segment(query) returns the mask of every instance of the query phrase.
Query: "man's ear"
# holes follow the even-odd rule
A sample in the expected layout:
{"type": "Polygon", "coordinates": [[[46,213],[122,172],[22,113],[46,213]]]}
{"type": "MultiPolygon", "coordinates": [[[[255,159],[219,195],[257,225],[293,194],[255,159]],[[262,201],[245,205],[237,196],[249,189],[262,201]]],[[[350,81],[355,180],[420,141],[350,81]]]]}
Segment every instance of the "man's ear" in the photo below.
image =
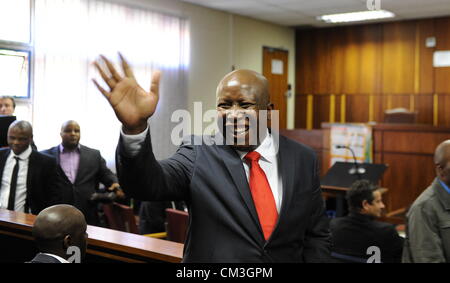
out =
{"type": "Polygon", "coordinates": [[[435,171],[436,169],[436,175],[439,177],[443,176],[442,175],[443,168],[440,164],[436,164],[435,171]]]}
{"type": "Polygon", "coordinates": [[[362,203],[362,209],[366,211],[367,211],[369,206],[370,206],[370,204],[367,200],[363,200],[362,203]]]}
{"type": "Polygon", "coordinates": [[[64,250],[67,250],[69,247],[73,245],[73,240],[71,236],[70,235],[66,235],[63,240],[63,246],[64,250]]]}

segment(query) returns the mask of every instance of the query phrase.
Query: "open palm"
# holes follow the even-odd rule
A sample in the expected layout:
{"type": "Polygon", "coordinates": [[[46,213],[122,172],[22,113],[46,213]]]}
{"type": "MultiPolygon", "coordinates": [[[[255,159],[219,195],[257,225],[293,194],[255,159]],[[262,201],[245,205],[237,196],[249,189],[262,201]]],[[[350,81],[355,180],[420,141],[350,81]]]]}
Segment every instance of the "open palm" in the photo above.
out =
{"type": "Polygon", "coordinates": [[[136,134],[142,132],[147,126],[147,120],[154,114],[159,98],[159,90],[160,72],[156,71],[152,76],[152,81],[150,91],[146,92],[137,82],[129,65],[120,53],[121,60],[124,76],[123,78],[116,70],[110,61],[105,56],[100,56],[107,68],[108,72],[101,67],[98,62],[93,62],[105,83],[109,86],[110,90],[109,92],[100,86],[96,80],[93,80],[96,86],[109,102],[113,109],[117,117],[123,125],[124,132],[130,134],[136,134]]]}

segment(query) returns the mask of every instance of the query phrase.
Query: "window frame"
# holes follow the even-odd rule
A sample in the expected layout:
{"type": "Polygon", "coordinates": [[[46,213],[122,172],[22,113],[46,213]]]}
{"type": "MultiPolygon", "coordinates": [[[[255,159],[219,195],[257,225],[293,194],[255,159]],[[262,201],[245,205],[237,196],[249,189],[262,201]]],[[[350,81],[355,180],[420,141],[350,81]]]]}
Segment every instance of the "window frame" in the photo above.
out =
{"type": "Polygon", "coordinates": [[[22,42],[18,42],[0,39],[0,49],[13,51],[26,52],[28,53],[28,76],[27,97],[17,96],[13,96],[14,99],[18,101],[23,101],[30,102],[32,98],[33,89],[34,83],[34,23],[34,0],[29,0],[30,6],[29,4],[30,9],[29,13],[30,17],[29,41],[28,43],[22,42]]]}

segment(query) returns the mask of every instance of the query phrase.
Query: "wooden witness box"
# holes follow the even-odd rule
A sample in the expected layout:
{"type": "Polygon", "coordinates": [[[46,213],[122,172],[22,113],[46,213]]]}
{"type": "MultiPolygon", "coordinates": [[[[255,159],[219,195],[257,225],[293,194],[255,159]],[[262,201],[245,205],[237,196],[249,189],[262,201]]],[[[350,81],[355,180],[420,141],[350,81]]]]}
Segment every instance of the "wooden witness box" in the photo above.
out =
{"type": "MultiPolygon", "coordinates": [[[[181,262],[183,253],[183,244],[143,236],[94,226],[88,225],[87,231],[88,235],[88,246],[85,260],[82,262],[128,262],[133,263],[156,262],[169,262],[176,263],[181,262]]],[[[32,237],[31,230],[36,216],[34,215],[0,209],[0,262],[25,262],[30,260],[36,255],[38,251],[32,237]]]]}

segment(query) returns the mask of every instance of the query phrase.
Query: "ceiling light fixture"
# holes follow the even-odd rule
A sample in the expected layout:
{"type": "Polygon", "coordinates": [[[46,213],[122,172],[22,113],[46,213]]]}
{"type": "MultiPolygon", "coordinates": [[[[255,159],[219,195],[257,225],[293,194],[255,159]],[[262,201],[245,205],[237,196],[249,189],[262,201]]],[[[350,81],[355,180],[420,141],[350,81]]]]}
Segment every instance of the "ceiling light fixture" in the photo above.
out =
{"type": "Polygon", "coordinates": [[[318,16],[317,19],[329,23],[340,23],[351,22],[371,20],[377,19],[390,18],[395,17],[394,13],[384,10],[375,10],[373,11],[366,11],[346,13],[334,14],[318,16]]]}

